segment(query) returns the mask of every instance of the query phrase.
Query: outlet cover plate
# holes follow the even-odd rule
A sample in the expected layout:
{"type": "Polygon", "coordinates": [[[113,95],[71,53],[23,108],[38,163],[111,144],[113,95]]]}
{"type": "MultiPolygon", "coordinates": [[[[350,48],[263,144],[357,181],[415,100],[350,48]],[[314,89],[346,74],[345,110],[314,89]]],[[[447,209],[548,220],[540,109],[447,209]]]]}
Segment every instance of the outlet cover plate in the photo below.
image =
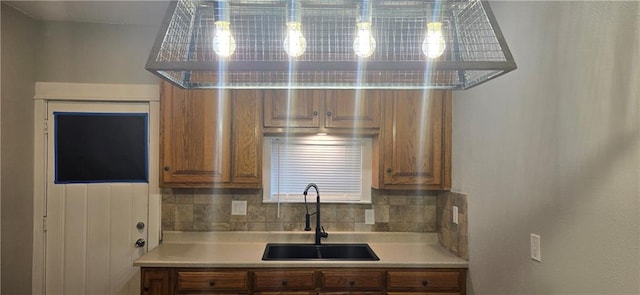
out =
{"type": "Polygon", "coordinates": [[[458,224],[459,223],[458,214],[459,216],[458,208],[457,206],[453,206],[452,221],[454,224],[458,224]]]}
{"type": "Polygon", "coordinates": [[[533,234],[530,234],[530,255],[531,259],[536,260],[534,261],[542,262],[541,251],[541,236],[536,234],[531,233],[533,234]]]}
{"type": "Polygon", "coordinates": [[[247,213],[247,201],[234,201],[236,200],[232,201],[232,207],[231,214],[234,215],[246,215],[247,213]]]}
{"type": "Polygon", "coordinates": [[[371,225],[375,223],[374,210],[375,209],[365,209],[365,224],[370,225],[371,225]]]}

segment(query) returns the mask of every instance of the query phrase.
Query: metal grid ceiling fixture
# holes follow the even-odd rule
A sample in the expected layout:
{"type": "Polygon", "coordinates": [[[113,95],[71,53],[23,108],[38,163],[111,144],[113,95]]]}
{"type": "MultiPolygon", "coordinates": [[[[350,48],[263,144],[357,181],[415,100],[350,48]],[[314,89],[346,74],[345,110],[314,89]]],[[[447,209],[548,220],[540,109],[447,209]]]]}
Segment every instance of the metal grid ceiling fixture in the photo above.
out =
{"type": "Polygon", "coordinates": [[[467,89],[515,69],[516,65],[490,8],[487,2],[476,0],[423,1],[313,0],[230,0],[216,1],[178,0],[170,5],[146,66],[147,70],[184,88],[190,89],[207,88],[369,88],[392,89],[467,89]]]}

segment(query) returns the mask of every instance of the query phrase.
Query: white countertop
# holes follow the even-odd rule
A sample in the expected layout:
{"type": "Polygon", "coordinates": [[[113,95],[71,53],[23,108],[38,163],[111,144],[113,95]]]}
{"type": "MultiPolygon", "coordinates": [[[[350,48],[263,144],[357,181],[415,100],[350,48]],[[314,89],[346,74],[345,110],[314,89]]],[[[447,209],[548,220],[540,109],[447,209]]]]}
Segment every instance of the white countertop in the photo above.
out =
{"type": "Polygon", "coordinates": [[[313,243],[314,234],[309,232],[164,232],[163,243],[135,261],[133,266],[150,267],[235,267],[250,268],[273,267],[379,267],[390,268],[394,267],[411,268],[468,268],[468,262],[458,257],[438,244],[436,233],[409,233],[331,232],[328,239],[323,239],[322,243],[367,243],[380,259],[379,261],[263,261],[262,257],[266,243],[313,243]]]}

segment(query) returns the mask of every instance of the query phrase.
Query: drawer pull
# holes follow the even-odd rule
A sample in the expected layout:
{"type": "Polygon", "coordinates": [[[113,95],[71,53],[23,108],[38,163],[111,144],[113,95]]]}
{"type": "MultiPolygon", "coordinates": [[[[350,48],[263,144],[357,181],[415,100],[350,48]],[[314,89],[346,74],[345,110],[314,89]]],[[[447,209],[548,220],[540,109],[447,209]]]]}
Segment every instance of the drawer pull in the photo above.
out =
{"type": "Polygon", "coordinates": [[[350,287],[353,287],[355,285],[355,281],[351,280],[348,282],[348,283],[350,287]]]}
{"type": "Polygon", "coordinates": [[[282,284],[281,282],[282,286],[287,286],[288,285],[288,281],[286,280],[282,280],[282,284]]]}
{"type": "Polygon", "coordinates": [[[209,286],[214,287],[216,285],[215,281],[209,281],[209,286]]]}
{"type": "Polygon", "coordinates": [[[422,283],[422,285],[426,287],[428,285],[428,281],[427,280],[423,280],[422,283]]]}

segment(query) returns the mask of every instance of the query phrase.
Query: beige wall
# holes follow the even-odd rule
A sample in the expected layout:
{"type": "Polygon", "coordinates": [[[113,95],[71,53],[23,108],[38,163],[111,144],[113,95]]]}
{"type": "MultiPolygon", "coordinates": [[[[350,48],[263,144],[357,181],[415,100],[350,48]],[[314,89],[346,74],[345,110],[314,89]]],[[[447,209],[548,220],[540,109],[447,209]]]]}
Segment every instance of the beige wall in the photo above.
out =
{"type": "Polygon", "coordinates": [[[2,213],[2,255],[1,259],[2,265],[1,294],[31,294],[31,271],[33,208],[33,102],[35,75],[35,56],[39,27],[38,23],[9,7],[2,4],[1,20],[2,24],[1,40],[2,52],[1,75],[2,79],[1,100],[1,141],[0,152],[2,159],[0,170],[1,175],[2,213]]]}
{"type": "Polygon", "coordinates": [[[160,83],[158,78],[144,69],[148,56],[160,26],[144,25],[119,25],[61,22],[44,22],[42,29],[42,38],[39,42],[37,77],[37,81],[42,82],[112,83],[131,84],[149,84],[160,83]]]}
{"type": "Polygon", "coordinates": [[[453,189],[468,193],[470,277],[470,291],[475,294],[639,294],[639,247],[640,111],[640,2],[518,2],[492,2],[492,7],[513,53],[519,68],[515,71],[471,90],[454,93],[453,152],[453,189]],[[529,233],[541,234],[542,240],[542,264],[529,259],[529,233]]]}

